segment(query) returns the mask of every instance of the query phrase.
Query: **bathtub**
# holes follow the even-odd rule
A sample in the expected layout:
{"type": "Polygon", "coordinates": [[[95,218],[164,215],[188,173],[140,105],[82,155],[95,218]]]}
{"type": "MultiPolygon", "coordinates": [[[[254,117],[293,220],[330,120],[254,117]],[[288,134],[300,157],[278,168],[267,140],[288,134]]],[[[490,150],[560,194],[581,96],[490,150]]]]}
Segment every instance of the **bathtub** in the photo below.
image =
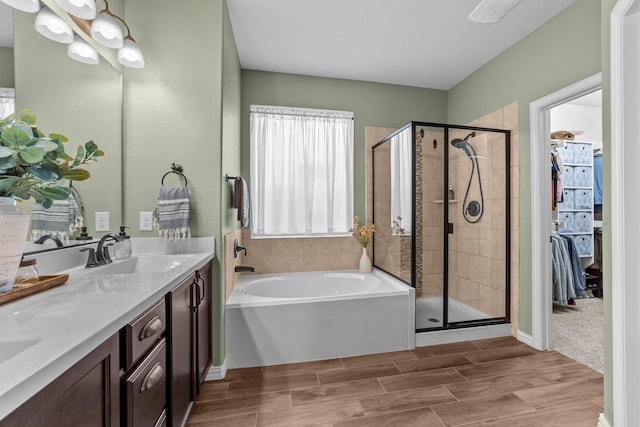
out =
{"type": "Polygon", "coordinates": [[[414,289],[376,269],[371,273],[361,274],[357,270],[249,275],[242,276],[226,304],[225,312],[226,366],[230,368],[273,365],[402,350],[415,347],[415,312],[414,289]]]}

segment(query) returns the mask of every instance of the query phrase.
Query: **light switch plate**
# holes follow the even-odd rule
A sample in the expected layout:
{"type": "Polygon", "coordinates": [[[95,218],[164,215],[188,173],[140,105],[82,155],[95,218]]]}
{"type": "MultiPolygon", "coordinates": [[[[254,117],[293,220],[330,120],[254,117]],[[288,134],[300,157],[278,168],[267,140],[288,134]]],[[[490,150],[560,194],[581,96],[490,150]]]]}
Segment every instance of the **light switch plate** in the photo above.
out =
{"type": "Polygon", "coordinates": [[[109,231],[110,229],[110,223],[109,212],[95,212],[95,231],[109,231]]]}
{"type": "Polygon", "coordinates": [[[140,212],[139,217],[139,230],[142,231],[151,231],[153,230],[152,221],[152,212],[140,212]]]}

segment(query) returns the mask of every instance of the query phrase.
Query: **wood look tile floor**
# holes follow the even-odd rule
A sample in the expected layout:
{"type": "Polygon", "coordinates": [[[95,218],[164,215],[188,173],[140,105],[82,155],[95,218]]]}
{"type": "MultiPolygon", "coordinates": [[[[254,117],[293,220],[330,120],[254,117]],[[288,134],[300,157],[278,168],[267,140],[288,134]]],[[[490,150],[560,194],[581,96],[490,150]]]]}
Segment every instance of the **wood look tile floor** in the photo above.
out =
{"type": "Polygon", "coordinates": [[[188,426],[195,427],[319,426],[326,427],[388,426],[398,427],[421,426],[484,426],[499,427],[530,426],[595,427],[603,407],[603,375],[554,351],[540,352],[509,337],[416,348],[412,350],[284,365],[229,370],[224,379],[205,383],[190,416],[188,426]]]}

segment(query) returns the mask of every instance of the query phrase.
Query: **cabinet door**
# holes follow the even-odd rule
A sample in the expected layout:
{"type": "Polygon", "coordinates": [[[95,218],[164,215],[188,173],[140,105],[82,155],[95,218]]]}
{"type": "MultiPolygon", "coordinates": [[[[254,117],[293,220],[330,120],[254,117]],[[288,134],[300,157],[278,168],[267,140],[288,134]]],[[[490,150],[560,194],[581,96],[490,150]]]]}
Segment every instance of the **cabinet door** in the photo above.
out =
{"type": "Polygon", "coordinates": [[[5,427],[58,426],[62,427],[75,426],[88,426],[116,427],[120,425],[119,372],[119,337],[115,335],[101,345],[0,422],[0,426],[5,427]]]}
{"type": "Polygon", "coordinates": [[[195,272],[170,292],[167,297],[167,302],[169,313],[169,399],[169,424],[173,426],[182,426],[187,417],[194,399],[193,371],[194,361],[192,349],[195,340],[194,336],[193,319],[195,312],[194,297],[193,293],[195,277],[195,272]]]}
{"type": "Polygon", "coordinates": [[[211,346],[212,338],[212,302],[211,265],[208,264],[197,272],[196,277],[197,294],[199,302],[197,311],[196,334],[196,364],[197,368],[196,377],[196,395],[200,393],[201,386],[205,379],[212,362],[212,350],[211,346]]]}

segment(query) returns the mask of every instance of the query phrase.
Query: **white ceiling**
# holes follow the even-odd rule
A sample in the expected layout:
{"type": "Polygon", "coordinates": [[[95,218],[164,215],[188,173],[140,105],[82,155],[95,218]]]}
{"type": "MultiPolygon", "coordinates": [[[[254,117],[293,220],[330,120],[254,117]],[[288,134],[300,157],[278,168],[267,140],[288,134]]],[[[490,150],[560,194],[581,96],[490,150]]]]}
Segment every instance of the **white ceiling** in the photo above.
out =
{"type": "MultiPolygon", "coordinates": [[[[477,24],[466,18],[481,0],[227,0],[231,20],[242,68],[247,69],[369,81],[447,90],[576,1],[574,0],[522,0],[505,18],[494,24],[477,24]]],[[[0,46],[13,46],[11,8],[0,1],[0,46]]]]}
{"type": "Polygon", "coordinates": [[[471,22],[466,18],[480,0],[240,0],[227,0],[231,20],[242,68],[248,69],[388,83],[446,90],[451,88],[493,58],[572,4],[576,0],[522,0],[505,18],[494,24],[482,24],[471,22]]]}

